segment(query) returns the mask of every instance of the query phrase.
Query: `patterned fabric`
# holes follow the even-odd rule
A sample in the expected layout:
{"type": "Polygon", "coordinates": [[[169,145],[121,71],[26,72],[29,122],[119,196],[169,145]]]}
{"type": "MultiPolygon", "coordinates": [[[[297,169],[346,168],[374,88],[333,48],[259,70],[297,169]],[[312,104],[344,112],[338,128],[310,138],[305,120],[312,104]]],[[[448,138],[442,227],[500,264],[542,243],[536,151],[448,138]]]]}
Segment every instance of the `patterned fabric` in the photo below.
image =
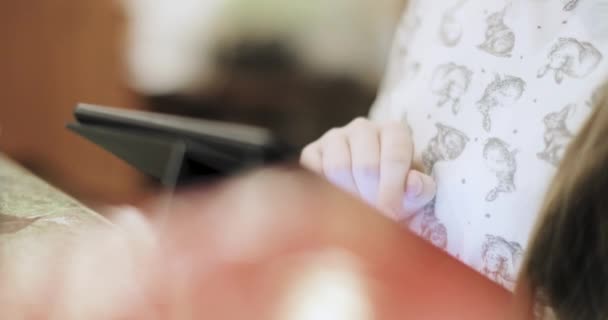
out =
{"type": "Polygon", "coordinates": [[[376,120],[401,119],[411,127],[416,148],[415,160],[437,179],[438,195],[434,203],[411,219],[410,228],[507,288],[513,286],[524,249],[548,185],[569,143],[589,115],[608,72],[608,0],[602,0],[512,0],[422,0],[411,1],[398,30],[385,83],[371,114],[376,120]]]}

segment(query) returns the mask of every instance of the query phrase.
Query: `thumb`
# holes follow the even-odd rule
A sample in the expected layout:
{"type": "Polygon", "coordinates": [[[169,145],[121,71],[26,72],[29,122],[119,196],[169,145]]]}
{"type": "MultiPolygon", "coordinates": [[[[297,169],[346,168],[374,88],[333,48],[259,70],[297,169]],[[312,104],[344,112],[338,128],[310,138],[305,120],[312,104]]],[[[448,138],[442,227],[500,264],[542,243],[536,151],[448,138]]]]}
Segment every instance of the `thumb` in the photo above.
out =
{"type": "Polygon", "coordinates": [[[436,183],[432,177],[417,171],[413,170],[408,173],[405,193],[402,202],[402,211],[398,217],[400,220],[409,218],[415,213],[422,209],[434,199],[436,194],[436,183]]]}

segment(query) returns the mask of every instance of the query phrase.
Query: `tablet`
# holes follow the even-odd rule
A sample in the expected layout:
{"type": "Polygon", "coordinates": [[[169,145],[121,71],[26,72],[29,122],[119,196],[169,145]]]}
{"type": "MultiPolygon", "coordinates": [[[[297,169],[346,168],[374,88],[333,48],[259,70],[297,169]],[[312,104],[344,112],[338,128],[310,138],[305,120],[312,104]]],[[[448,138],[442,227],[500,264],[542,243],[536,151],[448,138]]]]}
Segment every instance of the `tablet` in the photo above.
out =
{"type": "Polygon", "coordinates": [[[76,121],[68,124],[68,128],[127,162],[144,173],[153,177],[165,184],[178,184],[229,175],[247,168],[295,159],[298,153],[296,149],[283,142],[274,133],[267,129],[253,126],[157,113],[122,109],[81,103],[75,109],[74,114],[76,121]]]}

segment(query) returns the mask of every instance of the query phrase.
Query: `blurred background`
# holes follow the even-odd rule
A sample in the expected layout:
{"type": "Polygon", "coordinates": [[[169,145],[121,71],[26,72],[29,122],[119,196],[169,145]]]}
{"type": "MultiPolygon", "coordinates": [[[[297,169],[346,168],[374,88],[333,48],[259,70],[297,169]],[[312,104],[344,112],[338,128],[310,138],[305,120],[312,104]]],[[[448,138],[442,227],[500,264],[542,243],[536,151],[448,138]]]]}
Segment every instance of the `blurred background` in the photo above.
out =
{"type": "Polygon", "coordinates": [[[273,129],[291,143],[300,146],[316,138],[329,128],[346,124],[353,117],[367,114],[380,82],[392,36],[405,0],[48,0],[6,1],[0,1],[0,152],[16,160],[43,178],[93,207],[135,202],[155,188],[149,181],[119,160],[67,131],[64,126],[72,119],[72,110],[78,101],[97,104],[170,113],[260,125],[273,129]]]}

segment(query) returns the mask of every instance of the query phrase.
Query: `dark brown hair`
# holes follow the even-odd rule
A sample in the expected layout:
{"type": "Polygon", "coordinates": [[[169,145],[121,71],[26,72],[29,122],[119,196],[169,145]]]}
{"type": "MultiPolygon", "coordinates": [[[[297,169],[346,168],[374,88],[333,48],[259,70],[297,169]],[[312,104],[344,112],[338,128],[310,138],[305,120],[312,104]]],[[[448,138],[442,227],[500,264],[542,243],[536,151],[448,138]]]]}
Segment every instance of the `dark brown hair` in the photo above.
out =
{"type": "Polygon", "coordinates": [[[527,284],[532,295],[541,299],[551,312],[545,313],[542,319],[574,320],[608,319],[608,94],[594,108],[591,118],[570,146],[547,195],[543,209],[529,248],[527,258],[522,269],[522,277],[527,284]]]}

